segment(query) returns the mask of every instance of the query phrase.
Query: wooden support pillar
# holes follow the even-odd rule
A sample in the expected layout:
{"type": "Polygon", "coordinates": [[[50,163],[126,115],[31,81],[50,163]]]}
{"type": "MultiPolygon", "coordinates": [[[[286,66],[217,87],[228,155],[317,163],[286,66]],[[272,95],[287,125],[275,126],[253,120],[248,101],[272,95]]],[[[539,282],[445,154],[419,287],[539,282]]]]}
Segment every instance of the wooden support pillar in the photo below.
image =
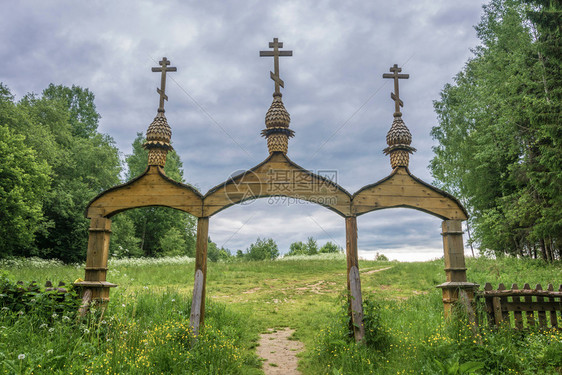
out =
{"type": "Polygon", "coordinates": [[[357,234],[357,221],[355,216],[345,217],[346,223],[346,246],[347,268],[347,284],[349,299],[349,312],[351,319],[351,324],[355,339],[358,343],[363,340],[365,335],[363,320],[363,312],[362,303],[361,286],[358,265],[357,234]]]}
{"type": "Polygon", "coordinates": [[[90,301],[96,302],[104,308],[107,304],[109,300],[109,288],[118,286],[106,281],[108,255],[111,232],[111,220],[104,217],[93,217],[90,224],[89,235],[85,273],[85,280],[75,283],[76,286],[81,287],[81,294],[84,300],[83,305],[80,310],[81,315],[85,314],[90,301]]]}
{"type": "Polygon", "coordinates": [[[204,324],[205,308],[206,279],[207,269],[207,255],[208,239],[209,217],[200,217],[197,222],[196,256],[195,277],[191,311],[190,320],[190,324],[195,335],[198,335],[200,327],[204,324]]]}
{"type": "Polygon", "coordinates": [[[467,282],[463,240],[462,233],[463,235],[461,220],[445,220],[442,224],[442,229],[446,282],[436,287],[442,289],[445,317],[449,316],[453,305],[465,294],[470,303],[474,300],[474,291],[479,285],[467,282]]]}

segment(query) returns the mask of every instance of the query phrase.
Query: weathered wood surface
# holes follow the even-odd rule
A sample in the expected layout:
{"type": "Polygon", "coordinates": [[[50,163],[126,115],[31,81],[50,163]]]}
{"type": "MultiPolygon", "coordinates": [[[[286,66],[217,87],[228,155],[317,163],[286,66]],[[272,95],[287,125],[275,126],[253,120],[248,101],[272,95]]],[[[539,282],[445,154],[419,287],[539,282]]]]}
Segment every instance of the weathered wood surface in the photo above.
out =
{"type": "Polygon", "coordinates": [[[354,334],[354,337],[357,342],[363,341],[365,334],[363,322],[363,316],[362,299],[360,279],[358,267],[357,234],[357,221],[355,216],[350,217],[346,217],[346,247],[347,269],[347,286],[350,300],[348,309],[349,309],[351,328],[354,334]]]}
{"type": "Polygon", "coordinates": [[[90,289],[86,289],[83,294],[82,299],[81,305],[79,309],[79,316],[82,317],[86,314],[89,308],[90,303],[92,299],[92,290],[90,289]]]}
{"type": "MultiPolygon", "coordinates": [[[[198,303],[198,316],[197,320],[199,325],[204,325],[205,311],[206,283],[207,267],[208,232],[209,226],[209,217],[202,217],[198,218],[197,225],[196,251],[195,274],[195,280],[193,296],[193,303],[198,303]],[[201,301],[199,302],[195,301],[197,297],[201,301]],[[198,279],[201,285],[197,285],[198,279]]],[[[196,332],[194,328],[194,333],[197,334],[198,327],[196,332]]],[[[194,313],[193,306],[192,308],[192,314],[194,313]]]]}
{"type": "Polygon", "coordinates": [[[197,269],[195,275],[194,287],[193,291],[191,311],[190,318],[190,326],[192,327],[192,331],[194,335],[198,335],[200,327],[201,321],[201,307],[204,305],[203,298],[204,278],[203,273],[200,269],[197,269]]]}
{"type": "Polygon", "coordinates": [[[517,284],[512,284],[511,289],[507,290],[503,284],[499,284],[498,289],[494,291],[491,284],[487,282],[483,292],[479,293],[480,298],[484,298],[489,325],[512,324],[511,316],[513,315],[513,323],[516,329],[521,329],[537,325],[542,328],[550,327],[558,327],[558,316],[562,314],[562,284],[559,288],[559,291],[555,291],[552,284],[548,285],[547,290],[543,290],[542,286],[538,283],[533,290],[527,282],[522,289],[518,289],[517,284]]]}
{"type": "Polygon", "coordinates": [[[89,235],[85,273],[85,281],[90,281],[99,282],[106,281],[107,265],[111,232],[111,220],[104,217],[93,217],[90,221],[89,235]]]}
{"type": "Polygon", "coordinates": [[[251,169],[232,177],[210,190],[204,197],[203,216],[210,216],[232,205],[251,199],[275,196],[281,196],[304,200],[319,204],[328,208],[343,216],[348,216],[350,209],[351,195],[336,183],[328,179],[304,169],[291,161],[286,155],[280,152],[272,154],[262,163],[251,169]]]}
{"type": "Polygon", "coordinates": [[[416,209],[434,215],[443,219],[449,219],[466,220],[467,216],[466,212],[462,206],[455,198],[444,192],[422,181],[411,175],[407,168],[401,167],[396,169],[386,178],[374,184],[368,185],[356,192],[352,198],[352,214],[359,215],[376,210],[395,207],[406,207],[416,209]]]}
{"type": "Polygon", "coordinates": [[[110,217],[115,214],[128,209],[149,206],[164,206],[174,208],[191,214],[197,217],[202,216],[202,207],[203,197],[197,190],[190,186],[175,181],[167,177],[164,173],[162,168],[157,166],[150,166],[142,175],[126,183],[107,190],[95,198],[87,207],[87,217],[91,218],[97,216],[110,217]]]}
{"type": "Polygon", "coordinates": [[[359,342],[363,340],[365,336],[365,331],[363,321],[363,314],[362,299],[360,278],[358,268],[355,266],[353,266],[350,271],[349,278],[351,299],[352,319],[354,331],[355,340],[359,342]]]}

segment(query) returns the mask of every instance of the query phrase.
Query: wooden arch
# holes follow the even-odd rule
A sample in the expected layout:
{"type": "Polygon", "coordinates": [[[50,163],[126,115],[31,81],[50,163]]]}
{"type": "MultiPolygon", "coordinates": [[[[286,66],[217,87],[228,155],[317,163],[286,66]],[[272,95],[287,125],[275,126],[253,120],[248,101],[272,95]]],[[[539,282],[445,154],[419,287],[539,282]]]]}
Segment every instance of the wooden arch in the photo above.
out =
{"type": "Polygon", "coordinates": [[[117,286],[106,281],[108,255],[111,232],[111,217],[116,214],[130,209],[151,206],[165,206],[189,213],[197,217],[201,216],[203,197],[193,186],[180,183],[166,176],[162,167],[155,165],[149,165],[144,173],[128,182],[111,188],[101,193],[88,204],[85,214],[90,220],[89,237],[84,281],[74,283],[84,289],[84,303],[80,312],[84,313],[89,300],[93,299],[103,304],[109,300],[109,288],[117,286]]]}
{"type": "Polygon", "coordinates": [[[351,194],[344,189],[335,182],[316,174],[301,167],[292,161],[283,152],[274,152],[260,164],[231,178],[211,189],[206,193],[203,199],[203,216],[211,216],[233,205],[251,199],[275,196],[284,196],[316,203],[329,209],[344,217],[350,215],[351,194]]]}
{"type": "Polygon", "coordinates": [[[376,183],[365,186],[353,194],[351,211],[357,216],[376,210],[398,207],[405,207],[419,210],[438,217],[444,220],[466,220],[468,216],[465,209],[456,198],[441,190],[428,184],[412,175],[407,167],[399,167],[394,169],[390,175],[376,183]]]}
{"type": "Polygon", "coordinates": [[[178,182],[166,176],[162,167],[154,165],[147,167],[144,173],[122,185],[118,185],[107,190],[95,197],[88,205],[86,211],[87,218],[100,217],[104,217],[109,218],[118,213],[129,209],[150,206],[165,206],[189,213],[197,217],[201,216],[202,210],[203,196],[192,186],[178,182]]]}
{"type": "Polygon", "coordinates": [[[91,219],[84,281],[75,283],[83,288],[83,313],[91,299],[104,303],[109,300],[109,288],[117,286],[106,281],[107,266],[112,216],[128,209],[150,206],[166,206],[192,214],[198,218],[197,227],[195,277],[190,322],[196,334],[204,319],[209,217],[235,204],[262,197],[281,196],[305,200],[324,206],[345,218],[346,236],[347,282],[352,329],[357,341],[363,340],[364,334],[361,288],[358,266],[357,235],[357,216],[376,210],[397,207],[409,207],[443,218],[443,239],[447,282],[441,285],[446,313],[463,291],[471,298],[475,284],[467,283],[466,278],[461,221],[467,219],[467,212],[454,197],[414,177],[408,170],[409,154],[416,150],[410,146],[411,136],[401,118],[400,108],[403,104],[398,95],[398,79],[409,78],[395,65],[390,69],[393,74],[385,74],[382,78],[394,78],[396,91],[390,95],[395,102],[395,119],[387,136],[388,147],[383,151],[390,155],[393,171],[388,177],[361,189],[352,195],[335,182],[306,170],[287,158],[288,139],[295,134],[289,127],[290,117],[283,104],[279,87],[283,87],[283,81],[279,78],[278,56],[292,56],[292,51],[278,51],[284,46],[276,39],[269,45],[275,51],[261,51],[260,56],[274,56],[276,73],[271,72],[271,77],[275,82],[274,100],[265,117],[266,128],[261,133],[266,137],[270,156],[256,166],[231,178],[210,190],[204,196],[191,186],[177,182],[166,176],[163,169],[167,153],[171,148],[171,131],[164,114],[166,72],[177,71],[164,56],[159,67],[151,70],[161,73],[160,103],[157,115],[147,130],[147,142],[143,145],[148,151],[148,167],[144,173],[131,181],[107,190],[93,199],[86,208],[86,216],[91,219]]]}
{"type": "Polygon", "coordinates": [[[367,185],[353,194],[351,203],[352,221],[352,226],[356,227],[356,216],[377,210],[400,207],[411,208],[433,215],[442,219],[442,229],[446,282],[436,287],[442,289],[445,314],[448,315],[453,304],[464,294],[468,300],[472,300],[474,296],[474,290],[477,284],[467,282],[463,240],[462,221],[468,220],[468,214],[460,202],[453,196],[419,179],[411,174],[407,166],[397,166],[389,176],[373,184],[367,185]]]}

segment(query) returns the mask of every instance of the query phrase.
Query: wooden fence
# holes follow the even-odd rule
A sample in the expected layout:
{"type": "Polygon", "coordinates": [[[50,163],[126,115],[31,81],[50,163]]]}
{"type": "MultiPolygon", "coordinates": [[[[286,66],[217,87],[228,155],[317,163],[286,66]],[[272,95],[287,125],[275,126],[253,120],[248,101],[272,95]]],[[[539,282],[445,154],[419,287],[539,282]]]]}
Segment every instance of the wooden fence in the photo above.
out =
{"type": "Polygon", "coordinates": [[[539,283],[532,290],[528,283],[524,285],[523,289],[519,289],[517,284],[512,284],[511,289],[507,289],[503,284],[499,284],[498,289],[494,291],[490,283],[486,283],[484,290],[478,293],[478,298],[483,298],[485,303],[485,309],[489,326],[509,325],[519,329],[535,327],[546,328],[551,327],[555,328],[562,327],[562,283],[556,292],[550,283],[545,291],[539,283]]]}
{"type": "MultiPolygon", "coordinates": [[[[65,283],[61,281],[59,282],[58,287],[54,287],[52,282],[50,281],[46,281],[45,286],[45,291],[55,291],[63,293],[67,293],[67,289],[65,287],[65,283]]],[[[17,281],[17,282],[18,287],[23,291],[35,291],[40,289],[40,288],[36,281],[32,281],[29,285],[28,287],[23,286],[25,285],[23,281],[17,281]]]]}

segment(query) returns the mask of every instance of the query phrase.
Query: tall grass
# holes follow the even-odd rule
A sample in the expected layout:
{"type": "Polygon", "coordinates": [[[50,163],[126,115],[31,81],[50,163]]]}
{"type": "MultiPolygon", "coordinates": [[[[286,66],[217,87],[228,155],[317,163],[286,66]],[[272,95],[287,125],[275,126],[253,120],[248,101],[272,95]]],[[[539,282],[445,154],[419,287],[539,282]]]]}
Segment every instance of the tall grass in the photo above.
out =
{"type": "MultiPolygon", "coordinates": [[[[109,307],[103,318],[80,321],[59,315],[46,321],[32,312],[22,315],[0,309],[0,373],[158,373],[245,374],[260,373],[260,362],[254,352],[258,334],[267,328],[287,326],[296,329],[294,338],[305,342],[305,351],[301,356],[300,368],[304,374],[393,374],[400,373],[429,374],[473,372],[483,374],[556,374],[562,371],[562,334],[558,331],[518,333],[510,329],[491,330],[482,327],[475,336],[462,314],[448,322],[444,321],[441,293],[435,286],[445,281],[442,260],[419,263],[360,261],[367,334],[367,344],[356,345],[349,337],[347,311],[345,304],[346,262],[343,257],[290,257],[274,261],[208,263],[207,310],[205,329],[198,341],[193,340],[188,325],[194,266],[191,259],[121,260],[111,263],[107,279],[120,285],[112,291],[109,307]]],[[[511,284],[562,283],[562,264],[549,265],[539,261],[505,258],[495,259],[467,259],[469,281],[511,284]]],[[[83,275],[81,267],[31,260],[2,265],[14,280],[71,281],[83,275]]]]}

